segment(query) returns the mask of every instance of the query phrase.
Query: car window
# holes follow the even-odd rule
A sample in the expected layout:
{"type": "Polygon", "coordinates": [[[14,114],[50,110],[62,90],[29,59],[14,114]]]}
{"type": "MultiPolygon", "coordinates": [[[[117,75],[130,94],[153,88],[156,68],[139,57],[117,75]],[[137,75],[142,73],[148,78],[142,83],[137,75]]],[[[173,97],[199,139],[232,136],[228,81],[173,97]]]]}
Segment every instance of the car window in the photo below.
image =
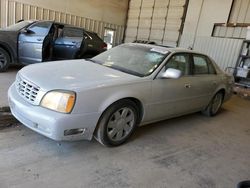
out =
{"type": "Polygon", "coordinates": [[[22,21],[13,25],[11,25],[3,29],[0,30],[11,31],[18,31],[24,28],[33,23],[33,21],[22,21]]]}
{"type": "Polygon", "coordinates": [[[51,22],[38,22],[34,24],[29,27],[29,30],[33,31],[36,35],[47,35],[49,31],[52,24],[51,22]]]}
{"type": "Polygon", "coordinates": [[[83,30],[81,29],[76,28],[72,28],[66,27],[65,29],[64,27],[63,33],[63,37],[83,37],[83,30]]]}
{"type": "Polygon", "coordinates": [[[88,32],[87,33],[93,40],[98,41],[102,41],[102,40],[96,33],[88,32]]]}
{"type": "Polygon", "coordinates": [[[85,32],[84,31],[83,35],[85,39],[91,39],[91,37],[85,32]]]}
{"type": "Polygon", "coordinates": [[[209,70],[208,65],[206,58],[206,57],[198,55],[193,55],[193,59],[194,63],[193,72],[195,74],[209,74],[209,70]]]}
{"type": "Polygon", "coordinates": [[[147,76],[154,72],[157,68],[163,61],[169,53],[169,51],[159,48],[161,49],[150,47],[146,47],[134,44],[125,44],[113,48],[94,57],[92,60],[93,61],[108,67],[122,71],[134,75],[144,77],[142,76],[147,76]]]}
{"type": "Polygon", "coordinates": [[[209,74],[216,74],[216,72],[215,68],[210,60],[207,58],[207,61],[209,70],[209,74]]]}
{"type": "Polygon", "coordinates": [[[189,59],[189,54],[175,54],[177,55],[173,55],[168,61],[165,66],[165,70],[169,69],[167,68],[172,68],[180,70],[182,73],[182,75],[187,75],[189,74],[190,60],[189,62],[190,57],[189,59]]]}

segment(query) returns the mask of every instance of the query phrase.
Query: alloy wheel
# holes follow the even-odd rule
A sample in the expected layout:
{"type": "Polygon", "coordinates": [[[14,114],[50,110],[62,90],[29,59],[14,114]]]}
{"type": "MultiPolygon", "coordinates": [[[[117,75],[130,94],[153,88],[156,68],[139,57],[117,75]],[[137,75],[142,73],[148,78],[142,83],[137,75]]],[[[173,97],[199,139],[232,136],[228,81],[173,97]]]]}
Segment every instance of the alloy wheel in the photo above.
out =
{"type": "Polygon", "coordinates": [[[107,129],[107,134],[110,140],[115,141],[120,141],[130,134],[133,128],[135,121],[135,115],[133,110],[128,107],[124,107],[114,112],[111,116],[108,122],[107,129]]]}

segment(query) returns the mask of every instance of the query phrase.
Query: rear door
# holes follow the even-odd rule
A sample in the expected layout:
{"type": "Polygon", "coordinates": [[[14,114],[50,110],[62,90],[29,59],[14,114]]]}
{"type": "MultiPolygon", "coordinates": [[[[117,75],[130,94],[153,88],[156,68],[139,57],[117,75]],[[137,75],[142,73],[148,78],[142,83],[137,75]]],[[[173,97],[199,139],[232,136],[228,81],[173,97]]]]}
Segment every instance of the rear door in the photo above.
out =
{"type": "Polygon", "coordinates": [[[64,59],[70,59],[79,58],[81,55],[81,50],[82,52],[84,47],[83,36],[83,29],[66,26],[63,29],[61,36],[58,37],[55,41],[53,49],[53,53],[54,59],[59,59],[57,60],[64,59]]]}
{"type": "Polygon", "coordinates": [[[197,109],[202,108],[203,108],[207,105],[218,85],[218,77],[214,68],[208,57],[205,56],[200,54],[193,54],[192,57],[193,62],[192,65],[192,76],[190,81],[192,89],[194,93],[195,99],[194,105],[197,109]]]}
{"type": "Polygon", "coordinates": [[[21,32],[19,36],[18,43],[18,51],[19,61],[24,64],[28,64],[42,62],[43,60],[43,46],[47,36],[48,36],[50,30],[53,23],[51,22],[36,22],[27,28],[27,32],[21,32]]]}

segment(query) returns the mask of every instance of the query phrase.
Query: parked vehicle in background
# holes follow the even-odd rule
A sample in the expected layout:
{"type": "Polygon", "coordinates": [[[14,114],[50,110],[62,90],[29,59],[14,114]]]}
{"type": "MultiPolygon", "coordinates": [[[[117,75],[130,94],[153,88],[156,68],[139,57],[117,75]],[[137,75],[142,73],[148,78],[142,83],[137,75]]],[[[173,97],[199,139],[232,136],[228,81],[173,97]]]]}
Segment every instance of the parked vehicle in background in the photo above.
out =
{"type": "Polygon", "coordinates": [[[158,121],[191,113],[201,111],[208,116],[213,116],[217,114],[222,104],[231,97],[234,78],[226,74],[206,55],[189,50],[174,48],[168,48],[154,45],[131,43],[115,47],[88,60],[72,60],[28,66],[19,71],[15,81],[10,88],[8,94],[11,111],[14,116],[25,125],[33,130],[54,140],[74,140],[85,139],[90,140],[93,136],[104,145],[120,145],[128,139],[137,125],[143,125],[158,121]]]}
{"type": "Polygon", "coordinates": [[[52,21],[35,21],[30,20],[26,21],[22,21],[16,24],[0,30],[0,72],[6,71],[10,64],[20,64],[25,65],[47,61],[68,59],[89,58],[94,56],[106,50],[107,46],[103,41],[96,33],[88,31],[84,29],[65,24],[52,21]]]}

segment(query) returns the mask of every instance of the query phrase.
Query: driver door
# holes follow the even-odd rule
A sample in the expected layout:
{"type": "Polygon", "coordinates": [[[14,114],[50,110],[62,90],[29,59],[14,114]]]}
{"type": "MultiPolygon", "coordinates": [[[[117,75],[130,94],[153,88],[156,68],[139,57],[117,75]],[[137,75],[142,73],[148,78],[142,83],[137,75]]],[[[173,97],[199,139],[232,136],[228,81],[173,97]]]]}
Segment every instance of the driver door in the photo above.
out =
{"type": "Polygon", "coordinates": [[[54,23],[50,22],[36,22],[30,26],[25,30],[21,31],[21,32],[18,39],[18,48],[19,62],[26,64],[38,63],[43,61],[44,42],[45,43],[50,38],[48,37],[52,24],[54,23]]]}
{"type": "Polygon", "coordinates": [[[191,111],[195,108],[195,105],[191,105],[194,101],[195,96],[191,84],[192,77],[190,69],[191,69],[191,55],[188,53],[178,53],[173,55],[172,55],[156,78],[152,81],[152,102],[150,108],[150,116],[149,121],[159,120],[177,116],[187,113],[191,111]],[[182,73],[182,77],[175,79],[166,79],[160,77],[161,73],[165,72],[169,68],[179,69],[182,73]]]}

